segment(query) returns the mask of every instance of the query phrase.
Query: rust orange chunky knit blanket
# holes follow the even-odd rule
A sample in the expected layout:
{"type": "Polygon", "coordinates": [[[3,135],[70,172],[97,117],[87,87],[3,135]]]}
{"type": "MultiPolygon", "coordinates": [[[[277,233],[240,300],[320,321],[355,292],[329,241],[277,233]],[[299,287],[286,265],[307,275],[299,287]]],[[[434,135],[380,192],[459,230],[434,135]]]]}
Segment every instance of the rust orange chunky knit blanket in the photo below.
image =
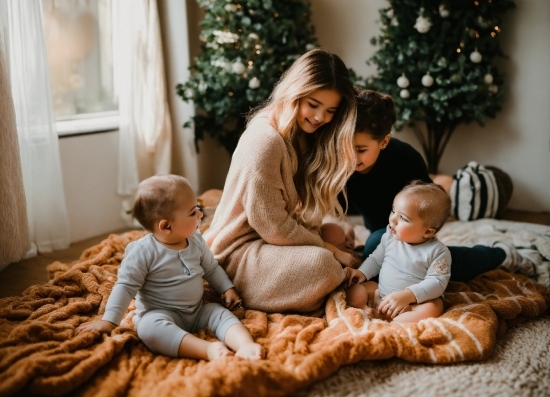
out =
{"type": "MultiPolygon", "coordinates": [[[[398,357],[408,361],[439,364],[485,359],[491,355],[496,341],[508,328],[530,317],[539,316],[545,312],[550,301],[547,288],[523,276],[497,270],[486,273],[467,283],[451,282],[444,296],[445,313],[440,317],[409,324],[396,324],[366,319],[361,310],[345,307],[345,290],[337,289],[327,300],[324,317],[320,318],[289,314],[274,314],[242,309],[236,313],[255,338],[267,350],[267,359],[258,361],[249,361],[234,357],[225,357],[212,362],[170,358],[151,353],[138,339],[131,322],[131,307],[124,322],[109,335],[90,333],[74,336],[74,329],[81,323],[100,318],[108,298],[127,243],[142,236],[143,232],[135,231],[120,235],[112,235],[101,243],[85,251],[79,260],[71,264],[55,262],[48,267],[51,280],[48,284],[31,286],[20,296],[0,299],[0,396],[39,395],[105,396],[284,396],[305,387],[336,372],[341,366],[363,360],[379,360],[398,357]]],[[[209,340],[215,338],[207,329],[196,335],[209,340]]],[[[218,299],[208,287],[205,300],[218,299]]]]}

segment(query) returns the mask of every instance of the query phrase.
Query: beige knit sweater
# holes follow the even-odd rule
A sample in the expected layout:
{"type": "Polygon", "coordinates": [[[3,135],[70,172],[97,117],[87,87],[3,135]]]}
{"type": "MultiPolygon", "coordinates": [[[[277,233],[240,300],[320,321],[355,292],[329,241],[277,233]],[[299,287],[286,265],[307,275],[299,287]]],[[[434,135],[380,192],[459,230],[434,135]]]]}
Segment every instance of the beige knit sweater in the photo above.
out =
{"type": "Polygon", "coordinates": [[[290,311],[311,312],[320,308],[326,296],[344,280],[344,272],[332,253],[323,247],[323,242],[318,233],[299,224],[289,213],[298,204],[298,196],[293,180],[293,174],[289,154],[282,137],[271,127],[265,118],[258,118],[251,123],[243,134],[233,155],[222,196],[211,224],[204,237],[218,261],[233,281],[243,301],[244,307],[269,312],[285,312],[290,311]]]}

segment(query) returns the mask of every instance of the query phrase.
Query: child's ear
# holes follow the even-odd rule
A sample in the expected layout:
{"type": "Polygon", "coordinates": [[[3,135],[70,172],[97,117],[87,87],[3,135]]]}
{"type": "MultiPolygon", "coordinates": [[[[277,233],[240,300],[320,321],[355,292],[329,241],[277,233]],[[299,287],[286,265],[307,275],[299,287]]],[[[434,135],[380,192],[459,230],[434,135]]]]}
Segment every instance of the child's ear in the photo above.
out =
{"type": "Polygon", "coordinates": [[[165,219],[159,221],[158,226],[160,232],[166,234],[170,234],[171,232],[171,226],[169,221],[165,219]]]}
{"type": "Polygon", "coordinates": [[[381,142],[383,147],[385,148],[389,143],[391,138],[391,135],[389,134],[387,134],[382,140],[381,142]]]}
{"type": "Polygon", "coordinates": [[[434,236],[437,230],[433,228],[430,228],[425,231],[423,237],[427,239],[428,239],[434,236]]]}

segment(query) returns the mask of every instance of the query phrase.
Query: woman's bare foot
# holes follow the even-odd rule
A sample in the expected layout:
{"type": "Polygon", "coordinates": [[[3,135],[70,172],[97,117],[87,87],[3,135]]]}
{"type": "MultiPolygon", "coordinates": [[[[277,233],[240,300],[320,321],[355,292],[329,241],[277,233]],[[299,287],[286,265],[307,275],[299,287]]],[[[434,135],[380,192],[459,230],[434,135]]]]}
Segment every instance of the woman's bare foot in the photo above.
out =
{"type": "Polygon", "coordinates": [[[245,343],[240,346],[235,355],[244,358],[254,360],[260,359],[264,358],[265,354],[263,347],[259,344],[255,343],[245,343]]]}
{"type": "Polygon", "coordinates": [[[231,356],[236,355],[222,342],[217,341],[219,342],[211,342],[208,347],[207,350],[207,356],[210,361],[214,360],[221,357],[227,356],[231,356]]]}

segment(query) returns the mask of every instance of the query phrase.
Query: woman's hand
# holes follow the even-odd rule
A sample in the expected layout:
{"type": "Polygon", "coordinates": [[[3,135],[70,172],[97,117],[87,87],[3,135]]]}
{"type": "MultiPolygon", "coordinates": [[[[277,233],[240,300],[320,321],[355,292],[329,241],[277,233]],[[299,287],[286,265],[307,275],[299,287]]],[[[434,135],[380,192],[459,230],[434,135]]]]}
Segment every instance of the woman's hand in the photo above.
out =
{"type": "Polygon", "coordinates": [[[353,268],[357,266],[358,261],[357,257],[354,254],[342,251],[337,249],[334,253],[334,258],[344,266],[353,268]]]}
{"type": "Polygon", "coordinates": [[[225,307],[231,310],[242,307],[242,301],[236,291],[235,288],[230,288],[222,294],[222,301],[225,307]]]}
{"type": "Polygon", "coordinates": [[[410,310],[409,305],[415,303],[416,303],[416,298],[412,291],[408,289],[404,289],[406,290],[396,291],[391,293],[387,295],[382,299],[378,308],[378,311],[383,314],[392,319],[403,312],[410,310]]]}
{"type": "Polygon", "coordinates": [[[101,333],[105,333],[110,334],[113,329],[116,328],[116,325],[108,321],[104,320],[92,321],[94,322],[86,323],[81,325],[75,329],[75,335],[77,335],[84,332],[97,331],[101,333]]]}

